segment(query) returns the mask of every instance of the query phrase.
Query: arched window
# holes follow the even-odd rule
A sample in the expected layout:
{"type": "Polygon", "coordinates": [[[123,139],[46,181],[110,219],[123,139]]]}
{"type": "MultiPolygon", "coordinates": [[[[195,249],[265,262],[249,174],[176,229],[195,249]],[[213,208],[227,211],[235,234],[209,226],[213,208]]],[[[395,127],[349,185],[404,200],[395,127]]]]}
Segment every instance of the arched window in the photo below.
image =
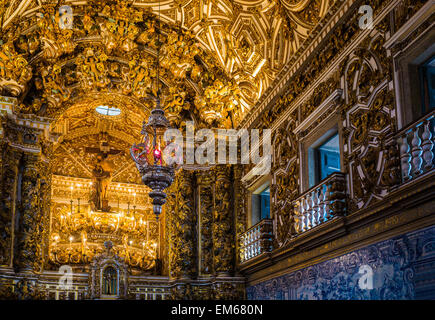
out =
{"type": "Polygon", "coordinates": [[[95,110],[99,113],[103,115],[112,116],[116,116],[120,114],[121,112],[121,110],[119,108],[111,107],[103,105],[97,106],[95,110]]]}
{"type": "Polygon", "coordinates": [[[105,268],[103,272],[103,294],[106,295],[117,295],[118,293],[117,282],[118,284],[118,274],[116,270],[112,267],[110,266],[106,268],[105,268]]]}

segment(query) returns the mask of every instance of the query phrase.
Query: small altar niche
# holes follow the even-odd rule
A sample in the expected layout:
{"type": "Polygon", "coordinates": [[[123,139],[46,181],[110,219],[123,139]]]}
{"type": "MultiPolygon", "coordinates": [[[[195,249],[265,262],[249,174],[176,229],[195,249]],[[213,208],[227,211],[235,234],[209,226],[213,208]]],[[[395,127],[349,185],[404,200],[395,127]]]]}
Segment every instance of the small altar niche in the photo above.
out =
{"type": "Polygon", "coordinates": [[[107,250],[102,254],[94,258],[91,264],[91,271],[90,275],[91,279],[91,299],[125,299],[127,295],[128,271],[127,266],[123,260],[112,251],[112,245],[111,241],[106,241],[104,244],[107,250]]]}
{"type": "Polygon", "coordinates": [[[102,272],[102,277],[101,281],[102,285],[102,295],[112,296],[116,296],[118,295],[119,283],[119,270],[116,270],[113,266],[109,265],[107,266],[106,266],[102,272]]]}

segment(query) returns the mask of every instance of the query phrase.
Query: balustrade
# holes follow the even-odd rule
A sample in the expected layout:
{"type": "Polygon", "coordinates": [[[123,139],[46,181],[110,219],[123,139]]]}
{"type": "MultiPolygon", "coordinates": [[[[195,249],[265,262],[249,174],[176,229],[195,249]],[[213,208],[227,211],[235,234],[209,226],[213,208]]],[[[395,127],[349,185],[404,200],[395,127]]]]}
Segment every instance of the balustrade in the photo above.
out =
{"type": "Polygon", "coordinates": [[[337,216],[341,216],[345,214],[346,209],[345,186],[345,174],[340,172],[336,172],[314,187],[310,189],[295,200],[294,204],[295,210],[295,229],[297,234],[307,231],[319,225],[332,219],[337,216]]]}
{"type": "Polygon", "coordinates": [[[272,240],[273,236],[272,233],[273,227],[271,219],[264,219],[249,229],[241,235],[240,242],[241,242],[240,249],[240,259],[242,263],[259,255],[265,252],[268,252],[272,250],[272,240]]]}
{"type": "Polygon", "coordinates": [[[434,132],[435,110],[404,128],[396,135],[400,148],[400,154],[403,183],[418,177],[434,168],[434,132]]]}

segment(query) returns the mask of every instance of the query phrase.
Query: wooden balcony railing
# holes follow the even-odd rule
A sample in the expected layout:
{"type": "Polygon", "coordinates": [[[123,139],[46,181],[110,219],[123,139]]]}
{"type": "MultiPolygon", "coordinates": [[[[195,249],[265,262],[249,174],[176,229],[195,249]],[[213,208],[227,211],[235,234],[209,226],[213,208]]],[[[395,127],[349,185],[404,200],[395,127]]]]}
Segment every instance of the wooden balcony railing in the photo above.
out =
{"type": "Polygon", "coordinates": [[[295,212],[295,225],[296,235],[307,231],[319,225],[332,219],[337,216],[343,216],[346,211],[346,186],[345,173],[337,172],[322,181],[317,185],[307,191],[295,200],[294,204],[295,212]]]}
{"type": "Polygon", "coordinates": [[[435,110],[404,128],[396,135],[396,137],[400,146],[400,153],[402,176],[403,183],[409,181],[418,177],[434,168],[434,136],[435,110]]]}
{"type": "Polygon", "coordinates": [[[273,224],[271,219],[263,219],[258,223],[250,228],[244,233],[240,236],[240,262],[242,263],[259,255],[265,252],[270,252],[272,249],[273,233],[273,224]]]}

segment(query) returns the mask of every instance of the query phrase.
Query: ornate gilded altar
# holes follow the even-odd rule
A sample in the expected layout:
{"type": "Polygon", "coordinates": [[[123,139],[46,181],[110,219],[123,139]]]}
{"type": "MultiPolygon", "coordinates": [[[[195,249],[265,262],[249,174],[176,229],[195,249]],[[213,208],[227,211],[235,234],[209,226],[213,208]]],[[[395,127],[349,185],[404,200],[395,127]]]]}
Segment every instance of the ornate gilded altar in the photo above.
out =
{"type": "Polygon", "coordinates": [[[0,298],[25,299],[98,299],[106,294],[115,298],[142,299],[244,299],[246,281],[252,284],[289,268],[299,269],[375,236],[415,223],[422,227],[432,222],[428,208],[398,216],[375,218],[396,203],[420,193],[427,196],[433,172],[433,112],[398,130],[401,111],[394,80],[394,57],[433,26],[433,16],[422,19],[420,11],[428,7],[427,1],[394,0],[372,1],[376,20],[373,30],[358,29],[360,0],[268,1],[187,0],[166,2],[161,9],[161,29],[157,22],[157,1],[62,1],[9,0],[0,2],[0,137],[0,298]],[[271,217],[256,225],[250,225],[250,194],[256,179],[249,175],[250,165],[186,166],[177,172],[159,222],[154,218],[148,192],[127,152],[132,144],[141,140],[142,121],[149,117],[156,95],[156,49],[161,45],[161,104],[171,125],[184,133],[190,120],[196,128],[245,129],[272,129],[271,217]],[[311,188],[303,188],[304,170],[302,143],[332,118],[338,123],[343,146],[343,170],[311,188]],[[74,277],[72,288],[62,288],[60,266],[71,266],[74,277]],[[74,13],[67,21],[59,7],[68,4],[74,13]],[[397,31],[418,23],[413,31],[397,31]]]}

